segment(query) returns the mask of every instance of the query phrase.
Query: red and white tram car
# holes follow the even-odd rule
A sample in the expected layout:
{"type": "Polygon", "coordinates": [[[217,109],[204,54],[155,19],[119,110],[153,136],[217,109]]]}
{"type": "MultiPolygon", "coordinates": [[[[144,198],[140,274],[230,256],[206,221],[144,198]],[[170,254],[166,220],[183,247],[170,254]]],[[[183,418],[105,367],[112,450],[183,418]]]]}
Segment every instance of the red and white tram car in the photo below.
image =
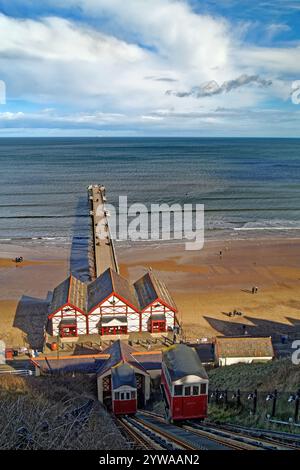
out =
{"type": "Polygon", "coordinates": [[[137,410],[137,386],[135,373],[133,368],[128,364],[124,363],[111,369],[112,393],[112,407],[114,415],[128,415],[135,414],[137,410]]]}
{"type": "Polygon", "coordinates": [[[166,405],[166,414],[169,421],[192,419],[203,419],[207,417],[208,397],[208,377],[206,372],[195,349],[183,344],[178,344],[170,347],[163,352],[162,361],[162,374],[161,378],[162,388],[166,405]]]}

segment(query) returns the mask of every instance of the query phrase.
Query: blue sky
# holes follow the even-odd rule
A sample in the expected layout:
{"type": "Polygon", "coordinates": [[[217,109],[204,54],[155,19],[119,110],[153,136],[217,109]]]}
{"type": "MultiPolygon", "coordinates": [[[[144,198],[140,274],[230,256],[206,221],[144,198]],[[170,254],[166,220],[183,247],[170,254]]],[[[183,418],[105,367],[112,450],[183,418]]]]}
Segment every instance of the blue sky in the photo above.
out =
{"type": "Polygon", "coordinates": [[[0,0],[0,111],[0,136],[260,136],[300,137],[300,100],[291,100],[292,87],[300,87],[300,0],[125,0],[28,0],[0,0]],[[1,98],[4,82],[6,89],[6,103],[1,98]]]}

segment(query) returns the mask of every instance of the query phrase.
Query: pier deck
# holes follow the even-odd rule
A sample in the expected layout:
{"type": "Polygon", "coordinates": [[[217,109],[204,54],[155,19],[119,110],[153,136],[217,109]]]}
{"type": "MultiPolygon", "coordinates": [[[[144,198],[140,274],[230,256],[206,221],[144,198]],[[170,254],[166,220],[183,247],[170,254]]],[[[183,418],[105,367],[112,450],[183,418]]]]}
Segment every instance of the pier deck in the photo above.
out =
{"type": "Polygon", "coordinates": [[[107,212],[105,208],[105,203],[106,199],[105,192],[105,187],[100,185],[92,185],[88,187],[88,191],[90,203],[90,213],[92,220],[93,246],[94,269],[92,275],[93,278],[99,277],[106,269],[110,268],[119,273],[119,269],[116,255],[113,241],[111,237],[107,212]],[[99,236],[100,228],[102,233],[105,233],[105,238],[99,236]]]}

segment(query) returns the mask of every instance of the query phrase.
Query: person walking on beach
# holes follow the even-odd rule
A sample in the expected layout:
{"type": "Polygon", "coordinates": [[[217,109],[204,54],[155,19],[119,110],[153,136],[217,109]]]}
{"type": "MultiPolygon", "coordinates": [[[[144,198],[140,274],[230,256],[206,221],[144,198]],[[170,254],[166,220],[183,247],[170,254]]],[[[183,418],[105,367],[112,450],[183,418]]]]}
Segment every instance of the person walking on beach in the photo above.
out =
{"type": "Polygon", "coordinates": [[[223,251],[222,253],[221,249],[219,253],[220,258],[222,258],[223,251]]]}
{"type": "Polygon", "coordinates": [[[255,287],[255,292],[257,295],[258,291],[258,287],[255,287]]]}
{"type": "Polygon", "coordinates": [[[252,287],[252,294],[256,293],[255,292],[255,287],[252,287]]]}

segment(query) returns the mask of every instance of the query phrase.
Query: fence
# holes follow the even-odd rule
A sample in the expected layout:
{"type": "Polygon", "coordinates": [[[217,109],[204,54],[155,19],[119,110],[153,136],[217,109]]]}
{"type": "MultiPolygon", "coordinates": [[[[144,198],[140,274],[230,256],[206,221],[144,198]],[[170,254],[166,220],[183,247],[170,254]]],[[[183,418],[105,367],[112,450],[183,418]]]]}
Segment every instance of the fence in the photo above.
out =
{"type": "Polygon", "coordinates": [[[300,390],[293,392],[273,390],[272,392],[267,392],[254,390],[246,392],[239,389],[235,390],[221,390],[217,389],[215,390],[210,390],[208,396],[209,402],[219,406],[224,406],[242,408],[251,415],[261,414],[261,413],[265,412],[267,418],[274,418],[278,416],[282,419],[286,419],[297,424],[299,421],[300,390]]]}

